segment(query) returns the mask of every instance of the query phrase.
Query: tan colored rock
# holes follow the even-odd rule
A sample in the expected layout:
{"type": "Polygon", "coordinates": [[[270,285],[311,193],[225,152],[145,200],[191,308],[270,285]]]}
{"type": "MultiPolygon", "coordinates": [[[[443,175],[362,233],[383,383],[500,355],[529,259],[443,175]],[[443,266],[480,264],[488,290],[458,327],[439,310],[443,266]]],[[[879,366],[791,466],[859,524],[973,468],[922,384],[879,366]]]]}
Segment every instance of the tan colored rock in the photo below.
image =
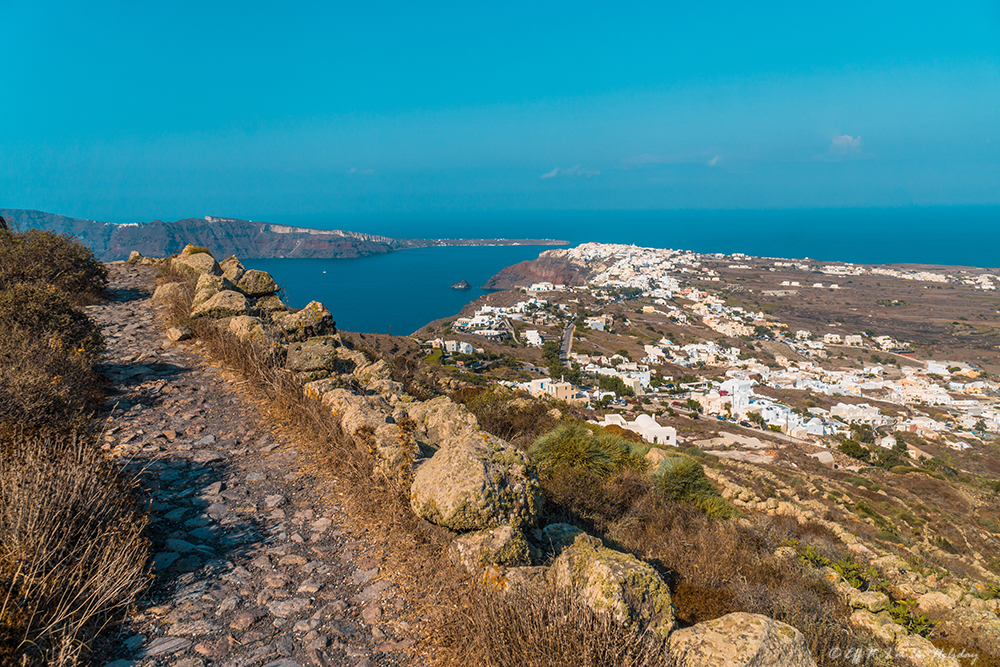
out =
{"type": "Polygon", "coordinates": [[[876,613],[887,610],[890,602],[888,596],[883,593],[875,591],[868,591],[866,592],[856,591],[849,597],[849,603],[852,608],[857,609],[864,609],[876,613]]]}
{"type": "Polygon", "coordinates": [[[323,371],[330,373],[336,372],[340,342],[339,338],[331,336],[323,336],[310,338],[300,343],[293,343],[289,345],[285,368],[289,370],[300,373],[304,372],[323,371]]]}
{"type": "Polygon", "coordinates": [[[894,649],[896,654],[911,661],[915,665],[922,667],[960,667],[959,659],[947,655],[939,650],[927,639],[918,635],[907,635],[896,642],[894,649]]]}
{"type": "Polygon", "coordinates": [[[127,262],[127,264],[132,265],[139,264],[140,260],[143,258],[142,254],[134,250],[130,252],[127,262]]]}
{"type": "Polygon", "coordinates": [[[637,627],[661,638],[667,637],[675,627],[674,609],[668,585],[652,567],[631,555],[609,549],[600,545],[600,541],[585,535],[579,535],[571,546],[562,551],[552,564],[547,575],[553,585],[568,592],[596,613],[606,615],[621,625],[637,627]]]}
{"type": "Polygon", "coordinates": [[[472,573],[488,565],[499,565],[508,567],[525,566],[530,564],[529,546],[522,530],[510,526],[502,526],[497,528],[469,533],[456,538],[448,548],[448,556],[455,565],[472,573]]]}
{"type": "Polygon", "coordinates": [[[353,373],[358,382],[364,385],[370,385],[379,381],[386,380],[391,380],[391,370],[386,362],[381,358],[372,363],[356,367],[353,373]]]}
{"type": "Polygon", "coordinates": [[[265,332],[263,322],[258,317],[244,315],[234,317],[230,320],[227,329],[238,338],[243,341],[253,340],[262,341],[268,338],[265,332]]]}
{"type": "Polygon", "coordinates": [[[989,653],[996,653],[1000,644],[1000,618],[992,611],[975,610],[967,608],[956,608],[946,612],[940,612],[931,618],[940,619],[940,624],[934,629],[935,636],[949,640],[953,643],[961,646],[965,646],[974,651],[989,653]]]}
{"type": "Polygon", "coordinates": [[[187,291],[187,286],[182,283],[176,282],[162,284],[157,287],[152,298],[154,303],[158,305],[170,305],[183,299],[187,291]]]}
{"type": "Polygon", "coordinates": [[[952,598],[945,594],[940,592],[930,592],[916,598],[917,605],[917,609],[920,613],[935,616],[944,611],[950,610],[954,608],[955,602],[952,598]]]}
{"type": "Polygon", "coordinates": [[[411,486],[411,506],[415,513],[433,523],[459,531],[480,530],[506,525],[522,527],[535,523],[542,501],[539,483],[529,459],[524,453],[498,437],[482,432],[469,435],[440,450],[418,468],[411,486]]]}
{"type": "Polygon", "coordinates": [[[204,317],[219,318],[243,315],[248,313],[248,303],[246,297],[238,292],[228,290],[219,292],[203,303],[195,307],[191,313],[191,317],[204,317]]]}
{"type": "Polygon", "coordinates": [[[214,275],[221,275],[221,270],[218,264],[210,254],[206,253],[195,253],[186,255],[182,255],[172,260],[172,265],[174,269],[182,273],[188,273],[201,274],[208,273],[214,275]]]}
{"type": "Polygon", "coordinates": [[[414,404],[408,408],[409,417],[417,423],[417,437],[427,440],[442,447],[459,440],[479,430],[479,424],[476,418],[465,406],[454,402],[446,396],[441,396],[430,400],[414,404]]]}
{"type": "Polygon", "coordinates": [[[258,310],[268,313],[278,313],[288,310],[288,308],[275,293],[255,299],[254,302],[254,307],[258,310]]]}
{"type": "Polygon", "coordinates": [[[336,334],[335,324],[329,311],[319,302],[313,301],[300,311],[275,317],[275,322],[284,333],[289,342],[302,341],[312,337],[336,334]]]}
{"type": "Polygon", "coordinates": [[[768,667],[772,666],[791,667],[816,667],[803,634],[791,626],[760,615],[739,612],[730,614],[675,631],[670,636],[668,643],[670,653],[680,667],[768,667]]]}
{"type": "Polygon", "coordinates": [[[188,340],[193,337],[194,333],[189,327],[169,327],[165,333],[169,341],[178,342],[188,340]]]}
{"type": "Polygon", "coordinates": [[[849,620],[852,626],[866,630],[883,641],[890,644],[907,634],[906,629],[894,622],[887,612],[873,613],[864,609],[859,609],[853,612],[849,620]]]}
{"type": "Polygon", "coordinates": [[[222,271],[222,276],[234,284],[239,282],[246,270],[240,261],[233,255],[220,262],[220,267],[222,271]]]}
{"type": "Polygon", "coordinates": [[[663,462],[671,458],[664,449],[656,447],[651,447],[644,458],[649,465],[651,473],[655,473],[663,462]]]}
{"type": "Polygon", "coordinates": [[[195,292],[191,307],[195,307],[207,301],[218,293],[227,290],[235,291],[235,286],[223,277],[205,273],[199,276],[195,288],[195,292]]]}
{"type": "Polygon", "coordinates": [[[237,288],[249,297],[261,297],[277,293],[279,291],[279,287],[270,274],[264,271],[256,270],[246,270],[237,283],[237,288]]]}

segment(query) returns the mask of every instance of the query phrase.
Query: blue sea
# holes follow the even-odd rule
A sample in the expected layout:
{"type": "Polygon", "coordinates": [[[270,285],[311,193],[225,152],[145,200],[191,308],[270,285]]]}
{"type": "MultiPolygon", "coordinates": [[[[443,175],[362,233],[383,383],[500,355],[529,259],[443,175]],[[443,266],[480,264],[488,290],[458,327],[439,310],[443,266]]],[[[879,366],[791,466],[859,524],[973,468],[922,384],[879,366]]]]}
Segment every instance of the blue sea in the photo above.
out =
{"type": "MultiPolygon", "coordinates": [[[[575,245],[592,241],[714,252],[874,264],[905,263],[1000,267],[1000,207],[925,207],[917,208],[732,211],[727,210],[504,212],[369,217],[299,216],[261,216],[270,221],[317,228],[339,228],[405,238],[558,238],[575,245]]],[[[301,307],[312,300],[320,300],[331,310],[341,330],[403,335],[412,333],[430,321],[456,314],[465,304],[486,292],[478,288],[504,267],[533,258],[548,247],[535,246],[426,248],[356,259],[297,259],[244,261],[248,268],[268,270],[285,289],[286,299],[292,307],[301,307]],[[454,291],[449,285],[466,279],[475,289],[454,291]]]]}

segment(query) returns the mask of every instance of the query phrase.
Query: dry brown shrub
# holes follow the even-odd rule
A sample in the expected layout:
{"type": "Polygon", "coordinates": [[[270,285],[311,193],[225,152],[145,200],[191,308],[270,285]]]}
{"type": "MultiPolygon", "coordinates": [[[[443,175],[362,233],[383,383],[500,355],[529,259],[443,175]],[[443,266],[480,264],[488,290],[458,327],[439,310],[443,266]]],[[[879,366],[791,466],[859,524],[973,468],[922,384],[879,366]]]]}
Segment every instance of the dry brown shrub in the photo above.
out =
{"type": "Polygon", "coordinates": [[[132,495],[133,485],[122,479],[91,441],[73,436],[38,435],[34,436],[5,435],[0,440],[0,661],[4,664],[75,665],[85,656],[88,642],[109,624],[119,621],[148,582],[148,545],[142,534],[147,519],[138,511],[132,495]]]}
{"type": "Polygon", "coordinates": [[[665,642],[657,640],[635,628],[621,626],[603,615],[597,616],[587,607],[566,594],[551,590],[546,594],[530,593],[525,590],[515,590],[502,594],[476,589],[469,592],[466,606],[443,631],[448,634],[445,644],[450,650],[441,662],[447,667],[465,667],[469,665],[489,667],[673,667],[675,663],[666,652],[665,642]]]}

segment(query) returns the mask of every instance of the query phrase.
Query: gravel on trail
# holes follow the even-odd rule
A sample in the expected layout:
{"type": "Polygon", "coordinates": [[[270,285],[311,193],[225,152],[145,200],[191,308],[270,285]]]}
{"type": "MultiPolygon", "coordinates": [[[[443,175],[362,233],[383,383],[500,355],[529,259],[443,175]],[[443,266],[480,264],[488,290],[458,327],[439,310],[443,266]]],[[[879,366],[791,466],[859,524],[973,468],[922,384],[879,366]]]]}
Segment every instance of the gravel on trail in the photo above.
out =
{"type": "Polygon", "coordinates": [[[329,481],[313,473],[308,452],[300,451],[263,421],[251,401],[240,392],[236,380],[205,357],[196,343],[172,343],[165,338],[165,323],[151,304],[156,268],[111,263],[109,299],[86,310],[103,329],[107,347],[102,369],[113,383],[106,404],[104,446],[129,475],[137,477],[142,501],[148,506],[154,580],[119,634],[97,647],[94,664],[112,667],[172,665],[176,667],[276,667],[409,665],[414,633],[405,620],[408,605],[385,567],[382,552],[332,499],[338,496],[329,481]]]}

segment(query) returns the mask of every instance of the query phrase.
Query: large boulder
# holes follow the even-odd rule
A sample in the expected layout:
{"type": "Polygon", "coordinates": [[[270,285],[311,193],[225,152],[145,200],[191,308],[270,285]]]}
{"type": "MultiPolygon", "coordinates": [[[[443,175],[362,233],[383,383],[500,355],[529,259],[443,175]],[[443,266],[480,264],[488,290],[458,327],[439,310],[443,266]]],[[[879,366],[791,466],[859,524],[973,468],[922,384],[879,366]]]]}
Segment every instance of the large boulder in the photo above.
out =
{"type": "Polygon", "coordinates": [[[189,245],[180,255],[172,260],[171,265],[173,269],[181,273],[192,274],[198,275],[208,273],[214,275],[221,275],[222,273],[220,266],[212,256],[206,252],[187,252],[192,246],[189,245]]]}
{"type": "Polygon", "coordinates": [[[199,276],[195,288],[195,292],[191,307],[195,307],[207,301],[221,291],[236,291],[235,285],[224,277],[206,273],[199,276]]]}
{"type": "Polygon", "coordinates": [[[816,667],[803,635],[794,627],[757,614],[738,612],[675,631],[670,635],[668,643],[670,653],[680,667],[762,667],[774,665],[785,667],[816,667]]]}
{"type": "Polygon", "coordinates": [[[669,588],[658,572],[648,564],[630,555],[604,547],[599,539],[582,534],[577,536],[572,545],[562,551],[549,569],[548,578],[558,588],[565,590],[596,613],[607,616],[623,626],[637,627],[661,638],[667,637],[675,627],[675,615],[669,588]]]}
{"type": "Polygon", "coordinates": [[[299,373],[313,373],[322,372],[328,375],[337,370],[338,349],[341,345],[338,337],[332,336],[312,337],[301,343],[293,343],[289,345],[285,369],[299,373]]]}
{"type": "Polygon", "coordinates": [[[292,313],[276,316],[275,322],[285,335],[288,341],[303,341],[311,337],[336,334],[336,327],[331,314],[320,302],[314,301],[306,305],[302,310],[292,313]]]}
{"type": "Polygon", "coordinates": [[[209,299],[193,308],[191,317],[204,317],[219,318],[246,315],[248,311],[248,303],[246,297],[241,293],[229,290],[225,290],[217,293],[209,299]]]}
{"type": "Polygon", "coordinates": [[[172,282],[163,284],[157,287],[153,295],[153,302],[158,305],[169,305],[180,301],[184,298],[188,288],[185,284],[177,282],[172,282]]]}
{"type": "Polygon", "coordinates": [[[243,276],[246,270],[240,261],[233,255],[219,263],[222,271],[222,276],[234,284],[238,283],[243,276]]]}
{"type": "Polygon", "coordinates": [[[456,538],[448,548],[448,556],[454,564],[470,572],[474,572],[488,565],[497,565],[511,567],[530,565],[529,545],[522,531],[511,526],[502,526],[497,528],[469,533],[456,538]]]}
{"type": "Polygon", "coordinates": [[[418,468],[411,487],[411,506],[418,515],[436,524],[460,531],[482,530],[507,525],[522,527],[535,523],[542,501],[538,480],[526,455],[502,439],[482,431],[469,435],[440,450],[418,468]]]}
{"type": "Polygon", "coordinates": [[[448,443],[457,441],[471,434],[479,431],[479,424],[477,419],[464,405],[456,403],[446,396],[440,396],[408,407],[408,414],[416,423],[416,434],[418,438],[425,439],[439,446],[444,446],[448,443]]]}
{"type": "Polygon", "coordinates": [[[254,299],[254,306],[256,309],[265,313],[274,313],[286,311],[288,308],[276,294],[271,294],[254,299]]]}
{"type": "Polygon", "coordinates": [[[243,315],[234,317],[230,320],[227,329],[242,341],[260,341],[269,340],[264,328],[262,320],[256,317],[243,315]]]}
{"type": "Polygon", "coordinates": [[[270,274],[264,271],[256,270],[246,270],[237,283],[237,288],[249,297],[260,297],[278,293],[279,287],[270,274]]]}

